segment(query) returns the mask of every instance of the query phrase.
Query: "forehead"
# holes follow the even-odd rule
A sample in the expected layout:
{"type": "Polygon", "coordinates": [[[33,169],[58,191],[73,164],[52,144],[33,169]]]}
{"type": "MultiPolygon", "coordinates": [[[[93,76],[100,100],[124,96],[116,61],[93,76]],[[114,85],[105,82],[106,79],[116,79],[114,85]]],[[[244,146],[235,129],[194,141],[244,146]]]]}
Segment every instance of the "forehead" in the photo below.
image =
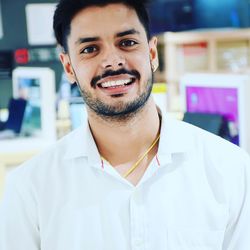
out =
{"type": "Polygon", "coordinates": [[[135,29],[146,34],[143,26],[141,23],[135,10],[123,4],[109,4],[101,7],[99,6],[94,6],[88,7],[84,9],[77,13],[75,17],[72,19],[70,37],[89,36],[100,36],[117,33],[126,30],[131,29],[135,29]]]}

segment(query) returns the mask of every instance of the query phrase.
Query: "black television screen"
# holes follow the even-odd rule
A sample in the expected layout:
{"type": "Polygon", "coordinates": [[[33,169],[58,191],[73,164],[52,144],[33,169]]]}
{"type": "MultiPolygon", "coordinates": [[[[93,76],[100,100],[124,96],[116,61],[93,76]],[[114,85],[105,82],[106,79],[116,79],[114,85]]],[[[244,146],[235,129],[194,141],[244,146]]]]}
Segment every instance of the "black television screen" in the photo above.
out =
{"type": "Polygon", "coordinates": [[[150,6],[149,10],[151,18],[152,33],[158,33],[166,31],[180,31],[201,28],[244,27],[248,27],[250,23],[249,12],[250,8],[250,4],[248,0],[179,0],[154,0],[150,6]]]}
{"type": "Polygon", "coordinates": [[[248,22],[248,17],[247,13],[245,13],[247,4],[247,0],[219,0],[221,1],[213,0],[196,0],[194,7],[195,26],[198,28],[205,28],[236,27],[242,27],[247,26],[248,22]]]}
{"type": "Polygon", "coordinates": [[[193,11],[194,7],[192,0],[175,0],[169,1],[171,0],[162,1],[158,0],[156,1],[152,1],[152,4],[150,6],[149,11],[151,19],[151,27],[152,33],[159,33],[165,31],[178,31],[190,29],[194,28],[194,15],[193,11]]]}

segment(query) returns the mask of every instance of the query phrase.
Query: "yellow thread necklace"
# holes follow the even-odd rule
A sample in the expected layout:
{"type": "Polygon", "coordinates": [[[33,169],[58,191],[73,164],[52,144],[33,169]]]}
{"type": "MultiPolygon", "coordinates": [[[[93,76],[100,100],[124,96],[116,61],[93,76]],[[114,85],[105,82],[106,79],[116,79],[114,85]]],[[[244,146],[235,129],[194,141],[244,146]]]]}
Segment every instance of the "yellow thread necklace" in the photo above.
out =
{"type": "MultiPolygon", "coordinates": [[[[160,138],[160,133],[150,146],[144,153],[137,161],[137,162],[133,164],[131,168],[122,176],[125,178],[127,178],[139,165],[142,161],[148,154],[153,148],[159,140],[160,138]]],[[[100,157],[104,160],[108,162],[104,157],[100,157]]]]}

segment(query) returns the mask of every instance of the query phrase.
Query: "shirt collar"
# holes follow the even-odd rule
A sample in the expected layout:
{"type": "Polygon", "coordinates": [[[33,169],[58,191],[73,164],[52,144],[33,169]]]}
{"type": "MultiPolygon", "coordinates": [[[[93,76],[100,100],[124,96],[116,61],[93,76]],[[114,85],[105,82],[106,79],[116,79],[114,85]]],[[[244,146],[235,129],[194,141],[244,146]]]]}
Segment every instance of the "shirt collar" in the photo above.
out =
{"type": "Polygon", "coordinates": [[[158,153],[162,154],[167,153],[171,153],[169,154],[175,153],[179,153],[187,152],[189,148],[188,143],[186,139],[187,135],[185,130],[182,125],[183,125],[181,121],[176,120],[169,116],[169,115],[164,114],[162,115],[161,128],[161,136],[160,140],[158,153]]]}
{"type": "Polygon", "coordinates": [[[179,121],[178,120],[173,118],[165,112],[161,112],[161,111],[158,107],[158,111],[161,116],[161,137],[160,137],[158,153],[157,154],[160,160],[161,165],[166,165],[163,163],[169,163],[175,160],[176,158],[185,160],[188,153],[190,150],[189,140],[187,135],[186,130],[183,126],[183,122],[179,121]]]}
{"type": "MultiPolygon", "coordinates": [[[[183,123],[174,119],[158,108],[158,111],[161,116],[161,135],[159,143],[158,156],[162,161],[166,161],[171,162],[175,155],[185,155],[189,150],[188,140],[185,128],[183,128],[183,123]]],[[[67,150],[65,156],[66,159],[70,159],[83,157],[87,157],[89,161],[93,164],[100,164],[101,159],[96,145],[89,126],[87,118],[81,126],[69,134],[71,135],[66,136],[67,140],[67,150]]]]}
{"type": "Polygon", "coordinates": [[[96,145],[89,126],[87,118],[80,127],[75,130],[69,135],[67,139],[69,140],[67,144],[68,144],[67,149],[65,156],[65,159],[69,159],[85,157],[93,164],[100,164],[100,156],[96,145]]]}

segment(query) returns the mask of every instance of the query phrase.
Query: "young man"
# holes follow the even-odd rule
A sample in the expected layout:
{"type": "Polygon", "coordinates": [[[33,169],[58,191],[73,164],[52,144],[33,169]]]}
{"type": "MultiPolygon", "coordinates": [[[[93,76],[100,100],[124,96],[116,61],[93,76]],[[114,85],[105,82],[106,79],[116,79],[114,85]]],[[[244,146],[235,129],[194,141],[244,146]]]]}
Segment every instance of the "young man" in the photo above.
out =
{"type": "Polygon", "coordinates": [[[220,138],[185,123],[172,120],[157,108],[151,96],[153,73],[158,65],[155,37],[150,38],[145,2],[137,0],[112,1],[106,0],[61,0],[54,15],[54,27],[57,40],[64,50],[60,56],[65,71],[70,82],[78,84],[87,107],[88,119],[81,127],[62,139],[52,148],[18,168],[9,175],[1,211],[0,236],[0,250],[129,250],[180,250],[184,249],[215,250],[248,250],[250,245],[250,163],[249,156],[239,148],[220,138]]]}

